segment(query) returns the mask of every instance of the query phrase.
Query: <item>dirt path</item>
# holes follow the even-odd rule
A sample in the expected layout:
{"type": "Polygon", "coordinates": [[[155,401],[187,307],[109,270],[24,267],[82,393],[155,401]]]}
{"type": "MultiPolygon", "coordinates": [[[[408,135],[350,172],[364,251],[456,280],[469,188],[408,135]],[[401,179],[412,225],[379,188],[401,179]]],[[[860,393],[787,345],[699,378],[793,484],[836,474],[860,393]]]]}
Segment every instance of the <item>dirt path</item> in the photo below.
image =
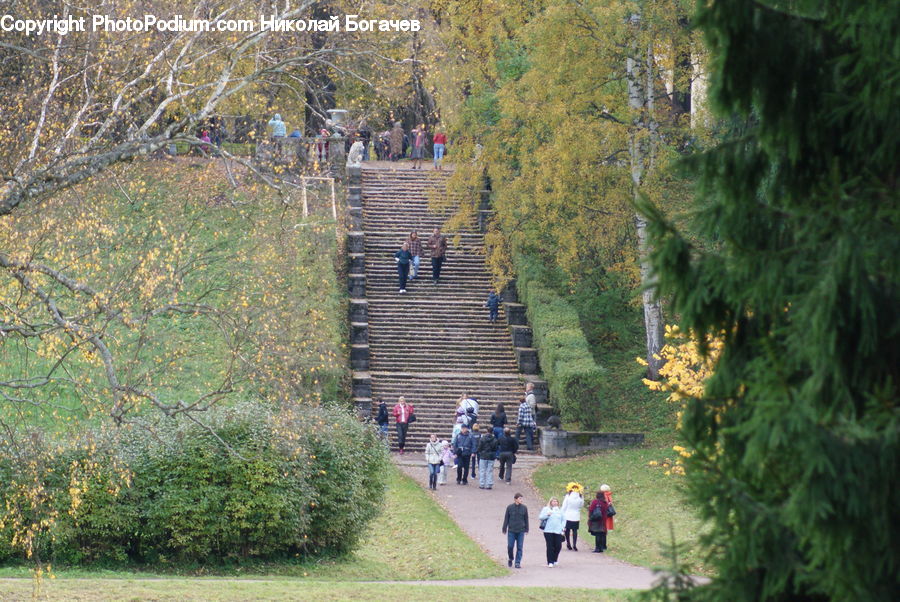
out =
{"type": "MultiPolygon", "coordinates": [[[[477,479],[470,478],[468,486],[456,485],[454,477],[432,494],[459,526],[493,558],[506,567],[507,559],[506,536],[500,533],[506,506],[511,503],[516,492],[522,493],[529,512],[530,530],[525,539],[522,569],[511,569],[508,576],[494,578],[456,581],[435,581],[421,582],[431,584],[534,587],[534,586],[609,589],[645,589],[651,587],[657,578],[651,570],[622,562],[609,555],[591,553],[594,538],[587,533],[585,519],[580,530],[578,551],[567,551],[564,544],[557,567],[547,568],[544,535],[538,528],[537,516],[546,501],[541,499],[530,484],[532,471],[546,459],[539,456],[529,456],[522,454],[515,466],[512,485],[498,481],[495,466],[493,490],[479,490],[477,479]]],[[[420,454],[408,454],[402,457],[396,454],[393,458],[402,471],[427,489],[427,469],[420,454]]],[[[613,533],[609,541],[614,553],[615,538],[613,533]]]]}

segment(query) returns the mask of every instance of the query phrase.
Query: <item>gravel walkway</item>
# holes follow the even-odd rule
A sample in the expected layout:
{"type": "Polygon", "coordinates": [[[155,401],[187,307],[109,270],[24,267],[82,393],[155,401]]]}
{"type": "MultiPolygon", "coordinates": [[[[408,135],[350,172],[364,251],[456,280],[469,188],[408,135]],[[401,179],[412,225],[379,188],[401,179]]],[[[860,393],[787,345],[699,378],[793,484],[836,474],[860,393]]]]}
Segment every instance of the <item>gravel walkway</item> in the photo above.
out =
{"type": "MultiPolygon", "coordinates": [[[[569,551],[563,546],[558,565],[552,568],[547,567],[543,534],[538,528],[538,514],[547,501],[542,500],[531,485],[531,474],[534,468],[545,461],[544,457],[520,454],[513,472],[513,481],[511,485],[498,481],[494,469],[494,487],[490,490],[479,489],[477,480],[470,477],[468,486],[456,485],[455,474],[435,492],[429,492],[448,512],[455,522],[493,558],[505,567],[507,558],[506,537],[501,531],[506,506],[511,503],[515,492],[522,493],[529,512],[530,531],[525,538],[522,569],[510,569],[510,575],[495,578],[449,581],[424,581],[420,583],[434,585],[464,585],[614,589],[648,589],[657,579],[653,571],[617,560],[608,553],[600,554],[591,553],[594,538],[587,532],[585,519],[579,531],[579,551],[569,551]]],[[[403,472],[427,489],[427,469],[421,454],[410,453],[404,456],[394,453],[394,460],[403,472]]],[[[615,551],[615,531],[609,537],[610,548],[615,551]]]]}

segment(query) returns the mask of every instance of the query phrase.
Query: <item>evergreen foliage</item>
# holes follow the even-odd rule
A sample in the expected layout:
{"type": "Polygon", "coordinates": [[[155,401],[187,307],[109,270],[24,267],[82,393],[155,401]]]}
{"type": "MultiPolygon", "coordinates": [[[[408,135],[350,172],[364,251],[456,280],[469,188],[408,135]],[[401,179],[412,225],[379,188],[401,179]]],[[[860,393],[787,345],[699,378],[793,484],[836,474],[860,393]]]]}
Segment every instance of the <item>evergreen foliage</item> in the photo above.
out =
{"type": "Polygon", "coordinates": [[[662,293],[668,295],[682,327],[704,337],[724,336],[724,349],[702,396],[686,402],[681,435],[695,450],[685,463],[690,496],[714,527],[708,541],[716,548],[717,578],[694,596],[722,600],[889,600],[900,590],[900,497],[897,493],[900,427],[897,402],[900,379],[900,205],[897,192],[897,168],[900,155],[900,43],[897,6],[872,0],[753,2],[724,0],[698,3],[697,22],[706,35],[713,61],[710,98],[717,110],[740,124],[727,140],[695,161],[701,184],[692,227],[695,243],[648,206],[656,251],[653,259],[662,293]]]}
{"type": "Polygon", "coordinates": [[[534,259],[523,256],[516,257],[517,287],[522,294],[538,351],[541,368],[548,381],[550,389],[550,399],[566,421],[578,421],[583,428],[594,429],[600,426],[602,418],[602,404],[607,383],[607,372],[595,361],[581,327],[578,314],[570,303],[546,284],[550,277],[543,274],[544,270],[534,259]]]}

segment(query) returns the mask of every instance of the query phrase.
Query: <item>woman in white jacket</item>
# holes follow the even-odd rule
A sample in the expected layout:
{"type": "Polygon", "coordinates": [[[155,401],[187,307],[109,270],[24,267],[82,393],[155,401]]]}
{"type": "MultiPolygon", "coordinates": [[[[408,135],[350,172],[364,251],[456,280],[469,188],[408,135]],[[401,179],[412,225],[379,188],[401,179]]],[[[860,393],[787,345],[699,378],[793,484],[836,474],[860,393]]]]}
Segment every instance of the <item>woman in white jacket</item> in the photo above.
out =
{"type": "Polygon", "coordinates": [[[562,506],[562,510],[565,521],[565,537],[567,549],[577,551],[577,535],[581,516],[581,512],[584,502],[582,491],[583,487],[579,484],[574,482],[567,485],[567,494],[564,499],[562,506]],[[571,542],[570,539],[570,531],[571,533],[571,542]]]}

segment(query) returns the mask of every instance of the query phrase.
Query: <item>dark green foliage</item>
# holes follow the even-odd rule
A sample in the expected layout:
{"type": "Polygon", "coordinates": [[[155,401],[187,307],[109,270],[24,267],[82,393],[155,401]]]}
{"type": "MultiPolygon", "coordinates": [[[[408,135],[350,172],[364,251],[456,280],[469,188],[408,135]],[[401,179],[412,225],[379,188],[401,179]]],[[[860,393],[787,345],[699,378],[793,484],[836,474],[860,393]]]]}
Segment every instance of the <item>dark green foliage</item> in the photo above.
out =
{"type": "Polygon", "coordinates": [[[900,14],[895,3],[860,0],[751,3],[737,0],[698,3],[698,21],[711,47],[714,75],[710,99],[727,115],[745,121],[744,128],[696,162],[701,184],[693,230],[700,244],[693,244],[653,212],[654,259],[662,293],[668,295],[683,328],[726,336],[725,351],[703,399],[687,404],[681,436],[698,451],[687,462],[689,492],[713,527],[709,542],[717,549],[718,578],[696,594],[724,600],[801,599],[889,600],[900,590],[900,498],[895,487],[900,469],[900,424],[897,401],[900,396],[900,200],[896,186],[900,153],[900,14]]]}
{"type": "MultiPolygon", "coordinates": [[[[386,454],[370,428],[340,409],[294,406],[273,414],[257,404],[243,404],[202,417],[216,434],[186,419],[169,419],[152,433],[145,430],[118,433],[92,451],[79,444],[53,458],[54,468],[45,485],[50,489],[68,488],[67,468],[73,460],[116,459],[132,473],[132,483],[117,495],[100,486],[87,487],[77,512],[68,515],[69,495],[57,497],[60,513],[53,541],[44,542],[44,558],[65,564],[92,562],[207,565],[237,559],[336,554],[352,549],[378,511],[383,500],[386,454]]],[[[3,457],[0,472],[14,476],[17,470],[3,457]]],[[[114,480],[112,467],[100,474],[114,480]]],[[[10,539],[5,532],[2,541],[7,545],[10,539]]]]}
{"type": "Polygon", "coordinates": [[[541,369],[549,384],[551,402],[560,412],[565,421],[578,421],[586,429],[596,428],[601,424],[603,395],[607,384],[607,373],[594,359],[581,327],[579,316],[575,309],[546,283],[549,279],[535,260],[520,255],[516,258],[517,278],[517,287],[527,308],[528,318],[534,334],[534,343],[538,350],[541,369]]]}

